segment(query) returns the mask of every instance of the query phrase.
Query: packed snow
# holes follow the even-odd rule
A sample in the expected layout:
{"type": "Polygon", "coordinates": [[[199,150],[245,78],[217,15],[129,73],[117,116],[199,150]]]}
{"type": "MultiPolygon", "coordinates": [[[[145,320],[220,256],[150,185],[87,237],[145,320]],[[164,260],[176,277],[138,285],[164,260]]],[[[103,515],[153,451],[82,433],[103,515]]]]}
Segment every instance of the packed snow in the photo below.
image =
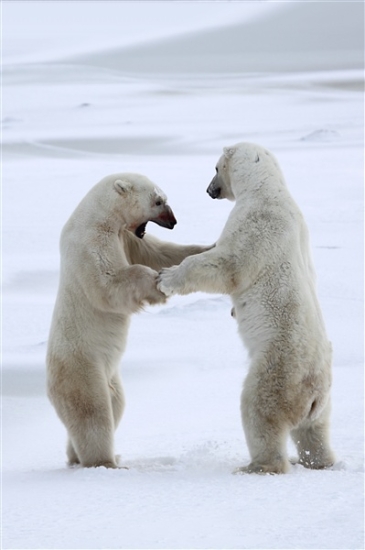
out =
{"type": "Polygon", "coordinates": [[[364,546],[363,409],[363,75],[359,45],[364,37],[359,18],[363,3],[303,3],[225,2],[2,2],[3,51],[2,104],[2,548],[7,549],[193,549],[266,549],[360,549],[364,546]],[[58,240],[63,225],[86,192],[106,174],[127,171],[144,173],[165,191],[179,223],[172,232],[149,223],[147,230],[163,239],[181,243],[212,244],[219,235],[232,205],[226,201],[212,201],[205,192],[223,147],[240,141],[252,141],[267,147],[277,156],[291,192],[307,219],[318,282],[318,294],[334,351],[331,436],[337,463],[328,471],[312,471],[296,465],[285,476],[232,475],[233,469],[250,461],[240,420],[239,398],[248,363],[227,296],[200,294],[171,298],[166,305],[151,307],[133,318],[126,351],[120,366],[127,402],[126,412],[116,433],[116,449],[126,470],[67,468],[65,450],[66,432],[45,394],[45,351],[58,282],[59,263],[58,240]],[[245,70],[231,57],[227,37],[220,43],[220,55],[215,59],[216,40],[241,26],[242,41],[249,31],[260,38],[270,52],[251,50],[245,70]],[[276,52],[284,62],[271,67],[270,54],[276,51],[267,30],[279,18],[284,28],[298,23],[311,48],[301,48],[295,33],[286,33],[276,52]],[[342,26],[352,48],[348,50],[333,38],[342,26]],[[322,66],[306,66],[303,60],[315,60],[312,51],[318,51],[322,66]],[[199,37],[212,48],[199,51],[199,37]],[[153,58],[150,72],[144,65],[153,58]],[[323,31],[323,44],[316,39],[323,31]],[[258,70],[251,68],[256,58],[258,70]]]}

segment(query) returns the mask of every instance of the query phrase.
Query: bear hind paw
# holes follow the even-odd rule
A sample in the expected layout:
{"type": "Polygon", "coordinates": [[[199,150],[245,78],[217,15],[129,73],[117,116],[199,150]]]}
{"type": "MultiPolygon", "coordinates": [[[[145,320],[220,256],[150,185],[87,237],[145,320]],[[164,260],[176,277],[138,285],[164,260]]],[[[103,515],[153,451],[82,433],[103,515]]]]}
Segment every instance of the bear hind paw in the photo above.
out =
{"type": "Polygon", "coordinates": [[[231,473],[236,474],[249,474],[253,473],[261,475],[273,475],[287,473],[290,467],[289,462],[285,461],[281,461],[283,462],[272,464],[264,464],[253,462],[246,466],[238,467],[231,473]]]}

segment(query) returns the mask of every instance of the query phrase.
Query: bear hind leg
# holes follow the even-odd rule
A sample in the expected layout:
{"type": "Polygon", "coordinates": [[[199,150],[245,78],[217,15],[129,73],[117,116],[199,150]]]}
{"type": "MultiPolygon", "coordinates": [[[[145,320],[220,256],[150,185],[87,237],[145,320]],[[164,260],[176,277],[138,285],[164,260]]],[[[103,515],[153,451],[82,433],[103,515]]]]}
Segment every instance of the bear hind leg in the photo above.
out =
{"type": "Polygon", "coordinates": [[[330,404],[329,402],[326,407],[319,417],[314,420],[307,419],[289,433],[297,449],[299,458],[298,463],[307,468],[314,469],[322,469],[331,467],[334,463],[335,459],[334,454],[330,446],[329,437],[329,428],[330,404]]]}
{"type": "Polygon", "coordinates": [[[244,473],[277,474],[286,473],[290,468],[290,464],[287,457],[286,448],[286,443],[289,430],[286,424],[277,421],[274,414],[263,415],[258,403],[255,399],[255,394],[252,389],[248,390],[246,385],[242,393],[241,402],[241,408],[242,422],[251,458],[250,464],[236,469],[234,473],[244,473]]]}
{"type": "Polygon", "coordinates": [[[287,437],[287,430],[283,430],[279,433],[268,426],[261,426],[261,430],[256,433],[248,434],[247,425],[245,427],[246,440],[251,456],[251,462],[246,466],[237,468],[234,473],[280,474],[287,473],[290,468],[290,464],[286,455],[285,444],[287,437]]]}
{"type": "Polygon", "coordinates": [[[103,466],[107,468],[117,468],[114,452],[114,419],[109,388],[100,382],[93,384],[84,380],[84,385],[62,395],[53,395],[53,403],[61,419],[68,430],[69,440],[67,448],[67,454],[70,465],[79,463],[84,467],[94,467],[103,466]]]}
{"type": "Polygon", "coordinates": [[[100,410],[96,415],[87,419],[81,419],[76,429],[70,429],[72,443],[74,448],[76,457],[78,457],[80,464],[84,467],[96,467],[103,466],[107,468],[117,468],[117,464],[115,458],[113,446],[114,424],[111,412],[103,418],[103,414],[100,410]]]}

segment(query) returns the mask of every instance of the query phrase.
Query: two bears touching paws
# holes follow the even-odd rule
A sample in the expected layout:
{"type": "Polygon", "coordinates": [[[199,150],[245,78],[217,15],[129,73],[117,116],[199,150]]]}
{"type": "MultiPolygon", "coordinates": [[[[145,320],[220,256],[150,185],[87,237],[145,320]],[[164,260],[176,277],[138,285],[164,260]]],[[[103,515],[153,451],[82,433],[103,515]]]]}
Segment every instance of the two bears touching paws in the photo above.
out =
{"type": "Polygon", "coordinates": [[[243,473],[286,473],[290,467],[286,449],[287,437],[291,437],[297,449],[299,465],[317,469],[329,467],[335,462],[329,439],[331,371],[331,351],[315,289],[315,276],[310,253],[308,232],[303,216],[287,189],[282,172],[274,156],[262,147],[247,143],[240,143],[225,149],[216,166],[216,173],[207,190],[212,199],[227,199],[235,202],[221,235],[214,246],[182,245],[162,241],[144,232],[149,221],[170,229],[177,223],[164,192],[143,175],[124,173],[107,176],[92,188],[80,203],[63,228],[60,244],[61,263],[59,288],[53,315],[47,351],[47,384],[49,397],[68,433],[67,456],[70,465],[118,467],[114,450],[114,434],[124,411],[124,397],[119,372],[119,363],[126,346],[130,317],[146,304],[164,303],[168,296],[199,291],[230,295],[240,335],[249,352],[250,364],[241,395],[241,419],[252,462],[236,471],[243,473]]]}

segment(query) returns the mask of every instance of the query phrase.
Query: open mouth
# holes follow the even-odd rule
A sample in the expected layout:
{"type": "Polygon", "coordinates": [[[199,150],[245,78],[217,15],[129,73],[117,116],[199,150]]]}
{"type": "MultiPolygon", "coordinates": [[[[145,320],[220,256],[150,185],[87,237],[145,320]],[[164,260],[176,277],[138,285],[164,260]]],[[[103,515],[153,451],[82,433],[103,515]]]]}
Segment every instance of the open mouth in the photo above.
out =
{"type": "Polygon", "coordinates": [[[144,237],[147,224],[147,222],[144,222],[146,223],[142,223],[140,226],[139,225],[135,231],[135,235],[139,238],[141,239],[144,237]]]}
{"type": "Polygon", "coordinates": [[[164,211],[159,216],[155,218],[151,218],[145,222],[139,225],[134,232],[137,237],[141,239],[143,238],[146,232],[146,228],[148,221],[155,223],[165,228],[173,229],[177,222],[170,207],[166,206],[164,211]]]}

